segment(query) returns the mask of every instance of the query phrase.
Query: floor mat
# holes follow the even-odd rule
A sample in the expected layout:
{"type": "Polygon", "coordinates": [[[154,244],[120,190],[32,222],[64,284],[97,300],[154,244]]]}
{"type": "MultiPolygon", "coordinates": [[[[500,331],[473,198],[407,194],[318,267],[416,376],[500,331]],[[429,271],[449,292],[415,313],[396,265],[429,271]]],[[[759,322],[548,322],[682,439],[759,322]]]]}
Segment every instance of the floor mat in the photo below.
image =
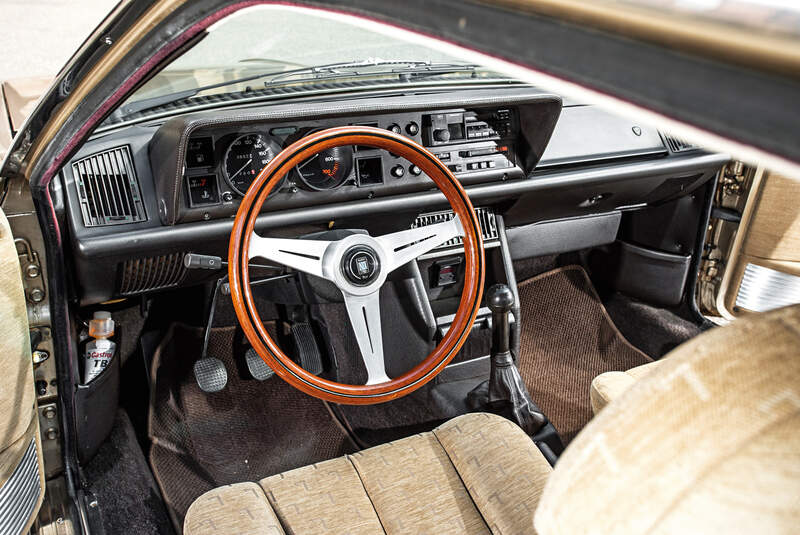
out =
{"type": "Polygon", "coordinates": [[[267,476],[353,452],[356,448],[322,402],[300,392],[276,376],[261,382],[249,378],[235,365],[246,346],[242,340],[235,339],[235,326],[212,329],[208,355],[223,360],[228,372],[228,384],[221,392],[207,394],[201,391],[195,382],[192,369],[196,356],[200,354],[202,330],[175,323],[156,352],[152,368],[153,391],[148,425],[151,442],[150,462],[174,524],[179,532],[187,509],[195,498],[213,487],[244,481],[256,481],[267,476]]]}
{"type": "Polygon", "coordinates": [[[98,499],[100,517],[106,534],[125,533],[141,535],[163,535],[172,533],[172,525],[165,509],[163,499],[156,485],[147,462],[137,441],[134,429],[126,412],[121,410],[117,414],[110,436],[103,442],[94,458],[83,468],[89,491],[98,499]]]}
{"type": "Polygon", "coordinates": [[[519,284],[522,322],[520,352],[517,365],[532,397],[555,426],[566,446],[592,417],[589,395],[589,387],[594,377],[606,371],[624,370],[653,360],[629,343],[614,325],[602,304],[585,271],[580,266],[568,266],[531,278],[519,284]]]}

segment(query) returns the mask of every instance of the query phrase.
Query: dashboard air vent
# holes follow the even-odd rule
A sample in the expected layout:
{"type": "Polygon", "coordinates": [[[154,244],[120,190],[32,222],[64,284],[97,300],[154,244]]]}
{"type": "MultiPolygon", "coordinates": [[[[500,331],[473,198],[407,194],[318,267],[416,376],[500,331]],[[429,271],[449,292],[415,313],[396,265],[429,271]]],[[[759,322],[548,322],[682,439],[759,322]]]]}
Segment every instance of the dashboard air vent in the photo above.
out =
{"type": "Polygon", "coordinates": [[[129,146],[123,146],[89,156],[74,163],[73,170],[85,226],[90,227],[125,224],[147,220],[137,177],[133,167],[129,146]]]}
{"type": "MultiPolygon", "coordinates": [[[[477,207],[475,211],[481,227],[484,242],[489,242],[498,240],[498,232],[494,213],[492,209],[483,207],[477,207]]],[[[417,217],[411,228],[416,228],[431,225],[448,221],[454,218],[454,212],[450,210],[423,214],[417,217]]],[[[463,238],[458,237],[448,241],[436,248],[437,250],[455,247],[462,244],[463,238]]]]}
{"type": "Polygon", "coordinates": [[[177,286],[184,279],[186,272],[184,264],[184,252],[165,255],[127,260],[121,265],[119,291],[120,295],[130,295],[177,286]]]}
{"type": "Polygon", "coordinates": [[[665,134],[663,136],[666,143],[669,149],[673,153],[678,153],[691,150],[694,150],[698,148],[697,146],[682,140],[665,134]]]}

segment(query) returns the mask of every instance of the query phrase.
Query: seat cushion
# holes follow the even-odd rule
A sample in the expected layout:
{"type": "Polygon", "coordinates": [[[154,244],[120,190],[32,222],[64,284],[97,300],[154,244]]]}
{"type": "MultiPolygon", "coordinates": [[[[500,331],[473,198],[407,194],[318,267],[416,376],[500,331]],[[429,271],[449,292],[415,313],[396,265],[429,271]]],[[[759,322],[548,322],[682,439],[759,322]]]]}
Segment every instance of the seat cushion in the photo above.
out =
{"type": "Polygon", "coordinates": [[[518,427],[500,416],[478,413],[455,418],[434,430],[335,459],[269,477],[258,483],[244,483],[215,489],[198,498],[187,512],[183,531],[188,535],[220,533],[275,534],[455,534],[530,533],[533,529],[533,513],[551,468],[529,437],[518,427]]]}
{"type": "Polygon", "coordinates": [[[662,361],[660,360],[635,367],[625,371],[614,371],[602,373],[593,379],[590,388],[590,401],[593,413],[596,414],[609,403],[613,400],[617,398],[637,381],[659,367],[662,361]]]}

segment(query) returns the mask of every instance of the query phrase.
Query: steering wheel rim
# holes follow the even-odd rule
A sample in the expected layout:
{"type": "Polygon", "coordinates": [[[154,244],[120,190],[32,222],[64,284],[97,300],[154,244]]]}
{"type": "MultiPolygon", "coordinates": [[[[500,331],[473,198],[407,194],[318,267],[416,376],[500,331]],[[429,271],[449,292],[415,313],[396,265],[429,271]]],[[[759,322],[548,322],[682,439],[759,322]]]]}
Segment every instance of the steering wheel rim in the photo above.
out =
{"type": "Polygon", "coordinates": [[[373,404],[388,401],[411,393],[435,377],[457,353],[470,333],[480,305],[484,282],[484,253],[480,226],[469,198],[458,181],[441,161],[414,141],[389,131],[366,126],[347,126],[322,130],[296,141],[274,157],[255,179],[243,199],[236,214],[229,244],[228,267],[231,295],[236,314],[246,336],[258,354],[277,375],[294,387],[317,398],[344,404],[373,404]],[[291,169],[311,156],[325,149],[344,145],[370,146],[386,150],[415,164],[430,177],[449,202],[463,229],[463,242],[465,254],[465,275],[464,288],[452,325],[445,336],[428,356],[412,369],[397,377],[377,384],[353,385],[328,380],[309,373],[289,358],[272,339],[261,321],[251,293],[248,265],[257,218],[268,195],[291,169]]]}

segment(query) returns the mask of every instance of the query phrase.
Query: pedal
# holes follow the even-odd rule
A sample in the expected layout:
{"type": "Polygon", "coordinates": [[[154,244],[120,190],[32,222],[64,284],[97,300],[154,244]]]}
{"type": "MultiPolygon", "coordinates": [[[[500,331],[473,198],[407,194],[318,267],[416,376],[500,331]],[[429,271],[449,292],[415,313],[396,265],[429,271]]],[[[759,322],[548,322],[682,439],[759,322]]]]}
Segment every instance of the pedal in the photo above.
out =
{"type": "Polygon", "coordinates": [[[257,353],[254,348],[251,347],[246,350],[245,356],[247,367],[253,378],[259,381],[263,381],[273,376],[275,373],[257,353]]]}
{"type": "Polygon", "coordinates": [[[211,393],[220,391],[226,386],[228,378],[227,372],[223,362],[216,358],[208,357],[197,360],[194,366],[194,372],[196,381],[198,385],[204,392],[211,393]]]}
{"type": "Polygon", "coordinates": [[[309,323],[301,322],[291,324],[291,332],[293,336],[298,357],[300,361],[300,365],[308,372],[315,375],[319,375],[323,370],[321,355],[314,336],[312,327],[309,323]]]}

